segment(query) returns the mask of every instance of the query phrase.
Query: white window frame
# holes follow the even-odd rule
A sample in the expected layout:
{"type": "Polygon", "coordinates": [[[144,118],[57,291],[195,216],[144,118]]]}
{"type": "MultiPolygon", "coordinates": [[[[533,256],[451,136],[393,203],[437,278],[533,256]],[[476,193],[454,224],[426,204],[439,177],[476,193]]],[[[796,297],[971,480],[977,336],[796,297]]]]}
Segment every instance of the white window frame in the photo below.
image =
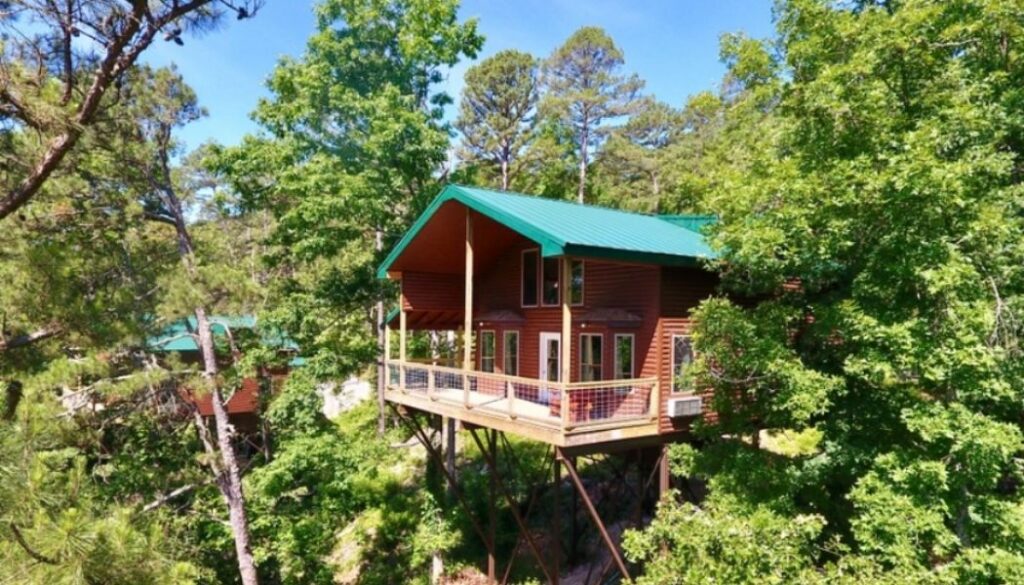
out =
{"type": "Polygon", "coordinates": [[[570,297],[570,305],[577,307],[585,305],[586,283],[586,262],[582,259],[573,259],[570,263],[570,269],[569,274],[571,279],[572,276],[572,262],[579,262],[581,266],[581,285],[580,298],[579,302],[572,302],[572,284],[571,280],[568,284],[565,288],[570,297]]]}
{"type": "Polygon", "coordinates": [[[538,272],[539,302],[541,307],[557,307],[561,306],[562,296],[565,292],[563,283],[561,282],[563,269],[563,258],[555,258],[557,265],[556,290],[558,297],[555,303],[546,303],[544,296],[545,289],[544,268],[544,261],[551,258],[539,257],[538,268],[538,272]]]}
{"type": "Polygon", "coordinates": [[[478,371],[483,372],[487,372],[483,368],[485,343],[484,342],[484,335],[489,333],[493,336],[494,342],[494,355],[489,358],[493,360],[492,370],[489,373],[496,373],[497,359],[497,355],[498,353],[496,331],[493,329],[479,329],[478,358],[478,371]]]}
{"type": "Polygon", "coordinates": [[[581,332],[578,337],[578,349],[577,353],[578,369],[577,378],[580,382],[584,382],[582,373],[583,369],[583,355],[582,351],[583,347],[583,337],[588,336],[601,338],[601,342],[600,369],[599,368],[600,377],[598,381],[605,381],[606,379],[604,375],[604,361],[603,357],[604,347],[604,333],[581,332]]]}
{"type": "Polygon", "coordinates": [[[635,379],[636,375],[636,365],[635,361],[636,351],[636,336],[632,333],[615,333],[613,337],[613,360],[614,374],[617,379],[635,379]],[[618,344],[619,338],[630,338],[630,362],[631,370],[627,378],[618,378],[620,371],[618,344]]]}
{"type": "Polygon", "coordinates": [[[542,300],[542,259],[539,248],[527,248],[520,251],[520,308],[531,308],[538,307],[542,300]],[[525,254],[531,252],[535,253],[537,260],[535,268],[535,288],[534,293],[536,301],[534,304],[524,304],[524,298],[525,254]]]}
{"type": "Polygon", "coordinates": [[[692,358],[691,365],[696,361],[697,357],[696,351],[693,347],[693,343],[692,334],[688,333],[671,333],[670,358],[670,389],[671,393],[690,393],[694,392],[695,388],[685,388],[677,389],[675,385],[677,371],[675,351],[675,342],[677,338],[687,338],[690,343],[691,354],[692,358]]]}
{"type": "Polygon", "coordinates": [[[502,347],[502,374],[508,375],[519,376],[520,372],[521,350],[521,337],[519,329],[511,330],[513,329],[503,330],[502,347]],[[514,335],[516,339],[515,374],[509,374],[506,370],[507,344],[508,337],[511,333],[514,335]]]}

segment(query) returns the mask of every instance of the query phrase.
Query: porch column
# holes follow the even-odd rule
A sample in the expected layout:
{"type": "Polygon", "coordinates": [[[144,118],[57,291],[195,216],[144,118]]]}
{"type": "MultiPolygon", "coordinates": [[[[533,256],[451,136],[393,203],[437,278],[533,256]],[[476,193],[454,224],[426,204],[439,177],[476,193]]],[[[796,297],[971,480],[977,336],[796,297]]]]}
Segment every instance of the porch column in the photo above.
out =
{"type": "Polygon", "coordinates": [[[399,348],[399,386],[401,390],[405,391],[406,379],[406,371],[405,364],[407,357],[406,353],[407,347],[407,313],[405,307],[404,280],[400,282],[399,313],[399,327],[400,331],[399,348]]]}
{"type": "Polygon", "coordinates": [[[473,328],[473,273],[474,265],[473,232],[472,212],[467,206],[466,211],[465,254],[465,283],[463,345],[463,369],[468,370],[473,370],[472,334],[473,328]]]}
{"type": "Polygon", "coordinates": [[[564,256],[561,263],[561,278],[560,287],[562,314],[561,372],[561,383],[566,384],[571,381],[571,361],[573,342],[571,335],[572,318],[570,293],[571,283],[571,257],[564,256]]]}
{"type": "Polygon", "coordinates": [[[563,429],[570,428],[573,419],[571,411],[572,405],[567,385],[571,382],[571,360],[573,343],[571,331],[572,327],[571,301],[570,297],[571,279],[571,258],[565,255],[561,260],[561,275],[559,287],[562,310],[562,328],[560,348],[561,352],[560,361],[560,380],[562,385],[561,408],[561,418],[563,429]]]}

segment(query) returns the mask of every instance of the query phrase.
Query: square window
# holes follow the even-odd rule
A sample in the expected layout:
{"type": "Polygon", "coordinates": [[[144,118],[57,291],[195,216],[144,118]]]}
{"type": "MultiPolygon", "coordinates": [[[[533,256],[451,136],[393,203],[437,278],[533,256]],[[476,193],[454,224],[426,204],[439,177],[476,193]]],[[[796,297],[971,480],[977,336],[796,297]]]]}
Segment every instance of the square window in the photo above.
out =
{"type": "Polygon", "coordinates": [[[481,332],[480,337],[480,371],[493,373],[495,366],[495,357],[496,353],[495,346],[495,331],[486,330],[481,332]]]}
{"type": "Polygon", "coordinates": [[[691,369],[694,359],[694,353],[690,335],[672,335],[672,388],[674,392],[684,392],[693,390],[693,383],[691,369]]]}
{"type": "Polygon", "coordinates": [[[559,285],[560,260],[557,258],[544,258],[542,266],[542,303],[546,306],[553,306],[560,304],[559,285]]]}
{"type": "Polygon", "coordinates": [[[632,334],[615,334],[615,375],[616,379],[632,379],[634,376],[634,344],[635,336],[632,334]]]}
{"type": "Polygon", "coordinates": [[[503,339],[503,374],[511,376],[518,376],[519,350],[518,344],[519,338],[519,331],[505,331],[503,339]]]}
{"type": "Polygon", "coordinates": [[[521,282],[521,302],[524,307],[536,306],[538,301],[538,261],[539,255],[537,250],[527,250],[522,253],[521,282]]]}
{"type": "Polygon", "coordinates": [[[580,334],[580,381],[598,381],[602,379],[602,336],[599,334],[580,334]]]}

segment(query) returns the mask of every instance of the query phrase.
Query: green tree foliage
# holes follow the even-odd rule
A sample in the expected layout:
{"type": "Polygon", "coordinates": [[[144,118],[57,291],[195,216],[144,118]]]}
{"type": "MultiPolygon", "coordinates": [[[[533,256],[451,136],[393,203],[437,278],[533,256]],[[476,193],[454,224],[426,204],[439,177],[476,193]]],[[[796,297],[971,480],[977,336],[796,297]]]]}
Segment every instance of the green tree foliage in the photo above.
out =
{"type": "Polygon", "coordinates": [[[685,473],[706,477],[712,494],[700,510],[667,504],[650,534],[635,539],[635,554],[663,562],[652,543],[676,539],[669,554],[678,565],[742,558],[753,542],[734,538],[726,548],[714,549],[720,524],[745,532],[767,529],[800,549],[798,563],[778,558],[777,540],[764,540],[761,555],[779,561],[748,575],[724,570],[723,582],[787,581],[811,561],[830,581],[979,583],[1018,582],[1024,567],[1020,457],[1022,450],[1019,321],[1022,277],[1020,156],[1022,129],[1020,48],[1010,40],[1021,35],[1020,2],[858,2],[843,6],[816,0],[791,0],[779,4],[777,54],[743,37],[725,37],[722,51],[730,70],[717,110],[721,120],[702,171],[707,178],[704,205],[722,217],[712,236],[724,256],[719,266],[730,298],[749,296],[756,303],[714,298],[697,310],[696,349],[701,356],[700,377],[713,388],[713,404],[723,416],[701,430],[709,446],[686,456],[685,473]],[[782,431],[818,437],[817,445],[781,455],[768,432],[782,431]],[[705,517],[716,518],[714,529],[694,530],[705,517]],[[722,550],[726,555],[707,560],[707,550],[722,550]]]}
{"type": "Polygon", "coordinates": [[[52,176],[67,166],[65,160],[92,128],[102,129],[109,109],[119,98],[108,96],[109,90],[119,84],[158,36],[181,45],[183,30],[200,31],[215,27],[226,10],[235,13],[240,20],[254,14],[261,4],[260,0],[234,2],[208,0],[139,2],[123,4],[99,0],[71,0],[62,3],[13,0],[0,5],[0,145],[4,150],[5,164],[0,170],[0,221],[8,217],[42,192],[52,176]]]}
{"type": "Polygon", "coordinates": [[[556,118],[573,129],[578,160],[577,200],[584,203],[590,152],[602,142],[606,128],[602,125],[607,121],[627,115],[635,111],[637,94],[644,84],[636,75],[626,76],[620,73],[624,60],[623,53],[602,29],[595,27],[584,27],[575,32],[563,45],[554,51],[544,64],[544,80],[546,91],[541,106],[545,116],[556,118]]]}
{"type": "Polygon", "coordinates": [[[445,161],[450,131],[442,119],[443,107],[451,101],[447,95],[433,91],[444,70],[464,56],[474,57],[482,42],[474,21],[458,22],[456,1],[426,2],[407,0],[327,0],[316,7],[318,25],[301,59],[283,59],[269,79],[271,98],[261,101],[254,115],[265,131],[246,139],[240,147],[223,153],[223,163],[250,208],[270,210],[277,221],[268,260],[288,275],[273,282],[275,308],[267,316],[289,332],[311,357],[311,367],[325,375],[352,372],[374,359],[377,349],[370,312],[381,291],[373,273],[383,247],[374,243],[379,233],[389,243],[438,190],[436,171],[445,161]]]}
{"type": "Polygon", "coordinates": [[[597,158],[595,184],[598,202],[638,211],[656,212],[663,208],[663,193],[672,189],[673,170],[678,157],[671,147],[680,141],[684,131],[682,113],[664,103],[650,99],[642,101],[638,111],[624,124],[610,131],[608,138],[597,158]]]}
{"type": "Polygon", "coordinates": [[[524,157],[535,137],[536,107],[539,96],[538,63],[532,55],[514,50],[504,50],[467,70],[456,127],[462,135],[462,158],[469,164],[486,165],[488,175],[496,175],[488,182],[506,191],[525,165],[524,157]]]}

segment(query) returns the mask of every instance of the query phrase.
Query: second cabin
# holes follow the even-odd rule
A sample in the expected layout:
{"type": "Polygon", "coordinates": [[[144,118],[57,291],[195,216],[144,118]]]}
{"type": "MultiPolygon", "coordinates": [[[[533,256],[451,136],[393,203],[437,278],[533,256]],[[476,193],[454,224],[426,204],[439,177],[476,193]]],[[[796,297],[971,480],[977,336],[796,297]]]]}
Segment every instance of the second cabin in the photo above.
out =
{"type": "Polygon", "coordinates": [[[523,195],[452,185],[445,188],[396,246],[379,269],[379,276],[399,281],[401,293],[397,318],[389,320],[385,399],[397,404],[566,447],[593,445],[612,441],[663,442],[684,433],[696,417],[705,414],[706,401],[693,390],[686,370],[693,360],[690,312],[717,289],[717,276],[701,266],[715,255],[700,232],[713,218],[705,216],[652,216],[523,195]],[[461,331],[465,341],[457,368],[407,360],[408,330],[461,331]]]}

